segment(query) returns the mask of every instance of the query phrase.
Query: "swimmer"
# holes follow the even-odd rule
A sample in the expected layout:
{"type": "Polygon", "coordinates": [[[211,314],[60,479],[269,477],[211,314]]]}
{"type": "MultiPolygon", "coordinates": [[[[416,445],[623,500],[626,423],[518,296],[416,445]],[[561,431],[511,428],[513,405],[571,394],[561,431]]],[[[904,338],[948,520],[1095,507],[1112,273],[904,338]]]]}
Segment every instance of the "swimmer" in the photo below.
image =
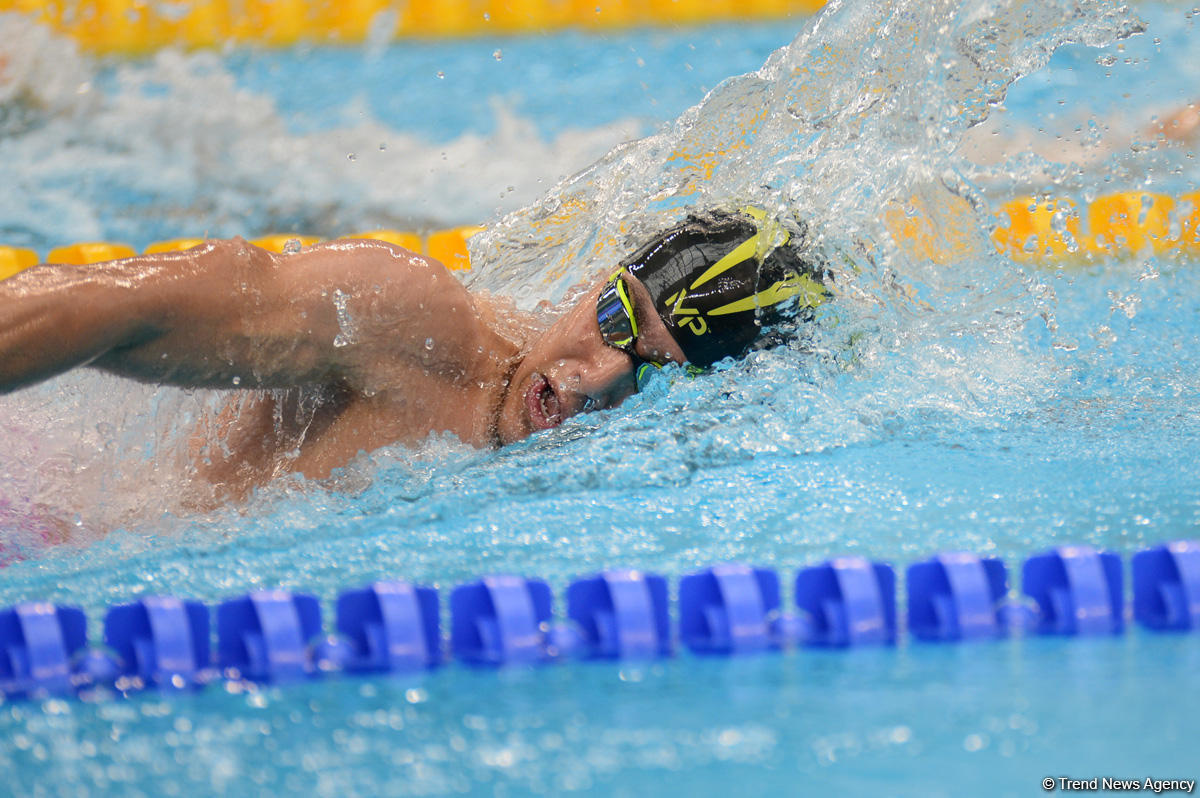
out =
{"type": "Polygon", "coordinates": [[[236,388],[243,392],[194,443],[197,468],[207,480],[237,494],[287,470],[322,479],[358,455],[392,443],[417,444],[433,433],[447,432],[476,447],[510,444],[586,411],[616,407],[656,369],[675,363],[696,371],[747,350],[766,325],[791,309],[812,307],[825,297],[822,276],[782,227],[757,210],[692,215],[624,260],[547,329],[493,297],[471,293],[438,262],[383,242],[343,239],[284,254],[272,253],[236,239],[211,241],[187,251],[137,256],[87,267],[41,264],[0,283],[0,393],[13,392],[82,365],[141,381],[190,388],[236,388]]]}

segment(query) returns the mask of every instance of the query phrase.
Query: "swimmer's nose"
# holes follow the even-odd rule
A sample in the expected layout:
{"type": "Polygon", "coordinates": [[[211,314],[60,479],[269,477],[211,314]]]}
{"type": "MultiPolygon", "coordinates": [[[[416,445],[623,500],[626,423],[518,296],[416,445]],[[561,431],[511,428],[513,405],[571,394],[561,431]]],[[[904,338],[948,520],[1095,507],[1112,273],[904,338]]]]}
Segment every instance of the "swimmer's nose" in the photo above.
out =
{"type": "Polygon", "coordinates": [[[605,346],[605,350],[586,363],[582,364],[574,379],[568,379],[565,387],[571,396],[570,406],[571,414],[614,407],[636,392],[637,385],[630,358],[624,352],[605,346]]]}

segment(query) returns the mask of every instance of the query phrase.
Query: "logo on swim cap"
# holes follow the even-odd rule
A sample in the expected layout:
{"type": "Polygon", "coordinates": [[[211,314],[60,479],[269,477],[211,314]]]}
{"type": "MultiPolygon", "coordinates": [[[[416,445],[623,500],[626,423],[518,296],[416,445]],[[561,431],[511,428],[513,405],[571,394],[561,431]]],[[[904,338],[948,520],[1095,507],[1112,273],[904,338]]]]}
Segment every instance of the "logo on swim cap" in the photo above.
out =
{"type": "Polygon", "coordinates": [[[786,308],[810,308],[828,298],[819,269],[801,257],[788,232],[758,209],[747,209],[740,213],[718,211],[688,217],[683,223],[666,231],[621,264],[648,288],[659,316],[693,365],[706,367],[724,357],[740,355],[762,331],[762,326],[778,319],[786,308]]]}

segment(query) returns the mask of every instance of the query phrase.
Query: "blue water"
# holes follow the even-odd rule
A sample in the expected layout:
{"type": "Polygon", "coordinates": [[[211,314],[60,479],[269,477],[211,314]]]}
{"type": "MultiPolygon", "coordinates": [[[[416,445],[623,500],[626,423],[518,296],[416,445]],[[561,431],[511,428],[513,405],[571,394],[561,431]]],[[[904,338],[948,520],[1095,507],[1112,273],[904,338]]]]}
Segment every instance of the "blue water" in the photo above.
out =
{"type": "MultiPolygon", "coordinates": [[[[1167,540],[1199,536],[1200,279],[1194,257],[1141,256],[1059,268],[1018,267],[977,256],[954,266],[963,281],[1004,290],[938,294],[936,275],[904,270],[893,276],[929,294],[935,313],[849,273],[827,318],[795,342],[695,380],[661,378],[625,405],[496,452],[477,452],[440,439],[419,450],[384,449],[355,463],[329,485],[285,479],[241,506],[191,513],[171,504],[178,422],[212,399],[139,387],[85,373],[0,401],[2,430],[28,448],[0,459],[7,485],[78,525],[75,541],[0,570],[0,605],[38,597],[82,606],[92,616],[141,594],[170,593],[214,602],[252,588],[282,585],[332,599],[341,589],[396,576],[448,589],[483,572],[516,572],[546,578],[559,594],[572,577],[608,566],[634,566],[674,577],[728,559],[779,568],[787,585],[797,566],[852,553],[905,565],[940,550],[963,549],[1003,558],[1015,574],[1024,555],[1063,543],[1087,543],[1129,554],[1167,540]]],[[[894,650],[804,651],[734,660],[678,658],[648,665],[589,664],[496,672],[452,667],[415,678],[344,679],[247,691],[215,687],[195,696],[0,704],[0,794],[552,794],[643,795],[666,786],[693,794],[1030,795],[1045,777],[1196,778],[1200,704],[1195,695],[1200,637],[1157,635],[1134,628],[1121,638],[1080,640],[1030,639],[949,647],[905,642],[894,650]]],[[[367,97],[374,134],[412,132],[436,161],[440,146],[495,124],[476,102],[499,95],[546,138],[635,116],[639,127],[669,121],[721,77],[753,68],[796,31],[751,28],[407,46],[373,52],[234,53],[214,67],[244,91],[274,98],[277,115],[240,117],[239,134],[264,125],[327,189],[337,181],[321,136],[354,138],[355,94],[367,97]],[[547,101],[567,96],[576,52],[594,50],[612,60],[589,88],[610,97],[654,72],[634,104],[547,101]],[[443,70],[465,115],[441,109],[405,126],[400,74],[431,83],[427,66],[443,70]],[[693,59],[691,45],[720,37],[722,58],[693,59]],[[489,88],[467,103],[471,80],[489,88]]],[[[1043,69],[1017,82],[1005,102],[1012,125],[1054,126],[1074,113],[1115,127],[1125,116],[1185,102],[1196,85],[1195,32],[1186,8],[1145,6],[1148,33],[1102,50],[1068,45],[1043,69]]],[[[1108,171],[1070,175],[1069,184],[1109,191],[1103,174],[1140,175],[1180,190],[1198,185],[1192,149],[1115,155],[1108,171]]],[[[230,227],[244,199],[267,185],[250,160],[233,159],[228,181],[170,190],[211,195],[212,207],[188,204],[187,223],[230,227]]],[[[101,231],[150,238],[177,217],[132,216],[107,223],[99,199],[82,200],[101,231]]],[[[149,175],[128,166],[95,172],[97,184],[153,186],[164,151],[144,150],[149,175]]],[[[1030,174],[1011,163],[969,175],[995,203],[1030,174]]],[[[298,202],[298,217],[354,217],[364,206],[337,192],[298,202]]],[[[148,109],[115,101],[105,124],[135,128],[148,109]]],[[[164,79],[165,121],[195,86],[164,79]]],[[[36,189],[38,203],[66,208],[63,186],[50,180],[36,189]]],[[[75,229],[59,218],[36,240],[58,244],[75,229]]],[[[0,146],[34,147],[27,132],[16,132],[0,146]]]]}
{"type": "Polygon", "coordinates": [[[492,104],[498,99],[535,121],[541,135],[552,136],[567,128],[595,127],[629,115],[653,123],[674,118],[725,78],[757,69],[769,53],[790,41],[798,21],[782,26],[775,22],[746,24],[735,29],[719,26],[670,31],[646,30],[605,36],[570,32],[550,37],[499,36],[444,42],[414,41],[402,47],[336,50],[244,51],[226,60],[242,86],[277,98],[280,109],[295,128],[327,128],[341,119],[349,97],[362,101],[357,107],[398,128],[415,131],[436,140],[448,140],[467,132],[490,133],[494,127],[492,104]]]}

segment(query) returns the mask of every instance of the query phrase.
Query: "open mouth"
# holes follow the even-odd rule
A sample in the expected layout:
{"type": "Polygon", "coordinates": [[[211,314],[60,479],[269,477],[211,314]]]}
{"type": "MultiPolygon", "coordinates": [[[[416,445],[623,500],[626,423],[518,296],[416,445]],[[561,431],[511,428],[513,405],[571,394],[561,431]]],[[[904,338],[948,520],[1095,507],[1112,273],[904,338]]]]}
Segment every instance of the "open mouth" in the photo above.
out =
{"type": "Polygon", "coordinates": [[[525,402],[528,416],[534,428],[539,430],[554,428],[563,422],[562,410],[559,398],[546,378],[536,373],[525,395],[525,402]]]}

